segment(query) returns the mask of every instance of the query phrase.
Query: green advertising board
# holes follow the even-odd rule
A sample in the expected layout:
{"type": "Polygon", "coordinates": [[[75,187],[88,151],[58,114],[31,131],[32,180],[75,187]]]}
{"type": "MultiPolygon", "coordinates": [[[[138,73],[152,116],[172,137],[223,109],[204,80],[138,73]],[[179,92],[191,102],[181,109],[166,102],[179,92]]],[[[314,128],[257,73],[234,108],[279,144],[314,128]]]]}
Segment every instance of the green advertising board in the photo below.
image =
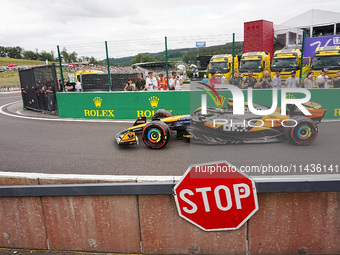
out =
{"type": "MultiPolygon", "coordinates": [[[[174,115],[187,114],[201,106],[201,97],[204,93],[207,97],[207,106],[222,106],[214,93],[207,93],[203,91],[170,91],[148,92],[140,91],[142,92],[112,92],[84,93],[78,92],[70,93],[57,93],[57,99],[60,118],[104,119],[115,119],[120,120],[129,119],[131,120],[146,116],[149,120],[158,109],[165,109],[169,111],[174,115]]],[[[324,119],[340,119],[340,89],[310,89],[311,95],[311,101],[321,104],[322,108],[327,109],[327,111],[324,119]]],[[[256,103],[271,106],[272,102],[272,90],[253,90],[253,102],[256,103]]],[[[225,108],[227,103],[232,94],[228,89],[223,91],[218,91],[222,104],[225,108]]],[[[291,99],[304,97],[303,93],[290,93],[285,96],[291,99]]],[[[279,89],[278,94],[278,106],[280,106],[281,98],[281,93],[279,89]]],[[[243,90],[246,103],[248,100],[247,90],[243,90]]]]}
{"type": "Polygon", "coordinates": [[[90,93],[57,93],[57,99],[60,118],[73,118],[96,119],[136,119],[139,117],[144,117],[151,118],[157,109],[165,109],[176,115],[187,114],[190,110],[190,91],[172,91],[146,92],[140,91],[142,92],[112,92],[90,93]]]}

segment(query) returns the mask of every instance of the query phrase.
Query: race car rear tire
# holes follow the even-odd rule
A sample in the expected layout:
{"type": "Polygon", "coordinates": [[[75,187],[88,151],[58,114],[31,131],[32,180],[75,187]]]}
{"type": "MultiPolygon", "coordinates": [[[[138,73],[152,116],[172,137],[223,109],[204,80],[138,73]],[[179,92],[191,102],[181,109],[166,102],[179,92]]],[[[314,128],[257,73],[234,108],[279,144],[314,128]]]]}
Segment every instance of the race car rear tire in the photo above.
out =
{"type": "Polygon", "coordinates": [[[170,137],[170,130],[168,126],[168,125],[161,121],[152,121],[145,126],[142,131],[142,139],[146,146],[152,149],[159,149],[165,146],[167,143],[170,137]]]}
{"type": "Polygon", "coordinates": [[[161,109],[157,110],[154,114],[152,118],[152,120],[158,120],[164,118],[170,117],[173,115],[168,111],[167,111],[164,109],[161,109]]]}
{"type": "Polygon", "coordinates": [[[318,134],[318,129],[316,124],[310,119],[304,116],[295,116],[295,117],[290,118],[295,120],[297,124],[293,127],[284,127],[284,134],[287,140],[297,145],[299,145],[303,146],[311,144],[316,138],[318,134]]]}

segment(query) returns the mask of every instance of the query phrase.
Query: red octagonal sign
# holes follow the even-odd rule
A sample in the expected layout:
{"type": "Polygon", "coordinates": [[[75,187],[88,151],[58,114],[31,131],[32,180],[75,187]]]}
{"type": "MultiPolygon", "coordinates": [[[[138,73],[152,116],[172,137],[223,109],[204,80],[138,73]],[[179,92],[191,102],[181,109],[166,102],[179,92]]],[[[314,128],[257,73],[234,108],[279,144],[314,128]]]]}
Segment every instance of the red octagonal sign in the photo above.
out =
{"type": "Polygon", "coordinates": [[[191,165],[174,188],[176,205],[180,216],[202,229],[206,231],[235,230],[242,226],[258,209],[257,195],[254,181],[250,179],[247,175],[239,171],[232,165],[225,161],[195,165],[191,165]]]}

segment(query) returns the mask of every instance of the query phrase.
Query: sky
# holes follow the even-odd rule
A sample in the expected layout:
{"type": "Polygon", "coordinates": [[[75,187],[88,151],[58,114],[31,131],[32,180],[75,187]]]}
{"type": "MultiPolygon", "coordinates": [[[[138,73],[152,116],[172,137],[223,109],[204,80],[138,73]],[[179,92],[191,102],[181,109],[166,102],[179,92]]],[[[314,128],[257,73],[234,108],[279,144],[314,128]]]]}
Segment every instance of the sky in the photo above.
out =
{"type": "Polygon", "coordinates": [[[165,50],[165,38],[166,36],[168,49],[195,47],[195,41],[206,41],[207,46],[218,45],[233,41],[231,36],[234,32],[236,41],[243,41],[243,22],[264,19],[279,24],[311,9],[320,9],[330,11],[340,11],[340,0],[327,0],[322,2],[314,0],[304,1],[288,0],[284,1],[254,0],[235,1],[221,0],[210,1],[190,0],[183,1],[121,0],[29,0],[0,0],[1,11],[0,20],[0,46],[21,46],[24,50],[53,51],[56,56],[58,44],[61,50],[65,47],[68,52],[76,51],[79,57],[84,56],[93,56],[98,59],[105,59],[105,42],[107,40],[109,57],[116,58],[130,56],[146,52],[157,52],[165,50]]]}

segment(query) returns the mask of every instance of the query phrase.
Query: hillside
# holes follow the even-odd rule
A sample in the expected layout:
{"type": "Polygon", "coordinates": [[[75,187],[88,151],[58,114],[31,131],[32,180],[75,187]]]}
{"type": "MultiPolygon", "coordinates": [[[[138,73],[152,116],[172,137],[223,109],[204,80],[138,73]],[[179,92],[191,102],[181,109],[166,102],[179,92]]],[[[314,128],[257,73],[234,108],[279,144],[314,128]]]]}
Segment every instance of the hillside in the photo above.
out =
{"type": "MultiPolygon", "coordinates": [[[[13,69],[5,72],[0,72],[0,88],[3,87],[16,87],[20,86],[19,76],[18,71],[17,69],[13,69]]],[[[37,66],[44,65],[47,63],[44,61],[30,60],[22,59],[6,58],[0,57],[0,67],[6,67],[11,64],[15,64],[19,66],[17,67],[24,66],[37,66]]],[[[48,64],[52,64],[51,62],[48,64]]],[[[58,68],[57,71],[58,73],[58,68]]]]}
{"type": "MultiPolygon", "coordinates": [[[[168,50],[168,61],[184,61],[187,63],[196,63],[196,58],[198,50],[200,55],[205,55],[228,54],[232,54],[232,43],[228,43],[224,45],[213,46],[202,48],[196,49],[198,48],[187,48],[171,50],[168,50]]],[[[112,65],[129,66],[132,64],[136,56],[129,56],[131,57],[117,58],[110,58],[110,62],[112,65]]],[[[156,61],[165,61],[165,51],[155,53],[141,53],[144,55],[152,57],[156,59],[156,61]]],[[[237,55],[243,53],[243,42],[235,42],[235,54],[237,55]]]]}
{"type": "Polygon", "coordinates": [[[44,65],[47,63],[44,61],[30,60],[22,59],[6,58],[0,57],[0,66],[7,66],[11,64],[15,64],[19,66],[32,65],[44,65]]]}

